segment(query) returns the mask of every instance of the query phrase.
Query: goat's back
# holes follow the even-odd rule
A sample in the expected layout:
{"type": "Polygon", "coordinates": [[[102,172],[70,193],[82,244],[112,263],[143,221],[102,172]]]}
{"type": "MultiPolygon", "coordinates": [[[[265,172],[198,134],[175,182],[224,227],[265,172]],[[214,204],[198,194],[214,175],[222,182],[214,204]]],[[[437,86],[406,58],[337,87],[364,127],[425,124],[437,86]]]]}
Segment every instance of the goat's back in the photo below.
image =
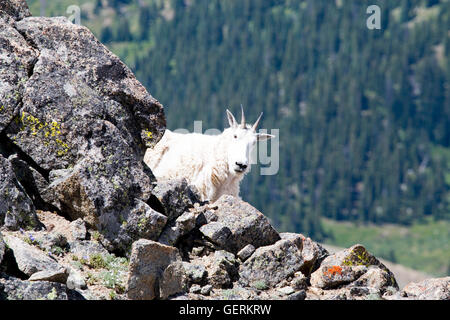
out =
{"type": "Polygon", "coordinates": [[[218,137],[216,136],[193,133],[182,134],[166,130],[163,136],[153,149],[147,149],[144,159],[144,161],[150,168],[156,177],[167,178],[188,178],[193,175],[201,169],[206,161],[212,160],[214,146],[216,146],[218,137]]]}

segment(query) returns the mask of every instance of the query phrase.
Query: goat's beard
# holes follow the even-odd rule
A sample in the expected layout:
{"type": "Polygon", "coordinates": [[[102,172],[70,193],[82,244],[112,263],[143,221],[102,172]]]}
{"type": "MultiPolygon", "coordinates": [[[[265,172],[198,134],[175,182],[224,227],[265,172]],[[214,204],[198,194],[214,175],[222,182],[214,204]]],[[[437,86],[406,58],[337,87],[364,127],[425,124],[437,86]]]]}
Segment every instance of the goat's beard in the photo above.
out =
{"type": "Polygon", "coordinates": [[[242,169],[234,165],[229,168],[229,172],[233,175],[238,177],[242,177],[250,171],[250,167],[245,168],[247,169],[242,169]]]}
{"type": "Polygon", "coordinates": [[[234,169],[235,173],[239,175],[241,174],[245,174],[247,171],[247,169],[234,169]]]}

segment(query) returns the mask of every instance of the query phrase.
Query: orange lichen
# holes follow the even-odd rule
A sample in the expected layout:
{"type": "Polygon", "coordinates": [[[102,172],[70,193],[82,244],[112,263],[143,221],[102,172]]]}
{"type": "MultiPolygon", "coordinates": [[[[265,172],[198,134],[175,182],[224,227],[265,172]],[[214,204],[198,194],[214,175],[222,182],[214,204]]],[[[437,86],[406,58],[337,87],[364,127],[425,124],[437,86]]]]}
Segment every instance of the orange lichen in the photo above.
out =
{"type": "Polygon", "coordinates": [[[333,275],[333,276],[337,274],[342,275],[342,267],[336,265],[331,267],[330,267],[326,269],[325,273],[328,274],[333,275]]]}

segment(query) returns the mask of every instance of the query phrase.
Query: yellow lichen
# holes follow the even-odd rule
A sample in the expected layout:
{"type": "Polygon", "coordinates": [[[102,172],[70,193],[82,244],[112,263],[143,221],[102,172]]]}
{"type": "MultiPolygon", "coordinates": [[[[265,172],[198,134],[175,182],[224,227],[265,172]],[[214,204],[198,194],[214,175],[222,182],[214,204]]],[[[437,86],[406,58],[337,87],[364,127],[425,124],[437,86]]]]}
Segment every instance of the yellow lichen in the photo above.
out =
{"type": "Polygon", "coordinates": [[[153,138],[152,133],[152,132],[146,129],[145,128],[144,132],[147,138],[152,139],[153,138]]]}
{"type": "Polygon", "coordinates": [[[364,251],[358,252],[357,250],[353,250],[350,256],[345,259],[342,263],[344,265],[350,266],[359,265],[369,266],[371,263],[370,258],[367,252],[368,251],[362,250],[364,251]]]}
{"type": "Polygon", "coordinates": [[[25,131],[30,132],[32,136],[40,136],[44,139],[43,143],[47,148],[52,144],[56,144],[58,149],[56,152],[59,157],[63,156],[68,153],[70,149],[69,145],[63,141],[60,137],[61,133],[61,126],[58,122],[54,120],[50,123],[41,121],[37,118],[30,114],[26,114],[25,112],[22,112],[21,115],[16,117],[15,120],[16,124],[21,125],[20,132],[25,131]]]}

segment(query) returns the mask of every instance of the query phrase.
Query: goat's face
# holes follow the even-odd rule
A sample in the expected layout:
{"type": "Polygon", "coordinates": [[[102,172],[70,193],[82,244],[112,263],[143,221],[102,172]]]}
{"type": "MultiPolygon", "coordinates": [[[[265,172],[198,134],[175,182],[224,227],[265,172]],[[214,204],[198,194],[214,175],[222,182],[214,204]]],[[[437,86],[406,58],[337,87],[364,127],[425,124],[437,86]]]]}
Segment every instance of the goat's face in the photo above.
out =
{"type": "Polygon", "coordinates": [[[232,127],[224,130],[224,135],[228,141],[227,146],[228,163],[229,171],[236,174],[244,174],[250,170],[250,155],[253,149],[256,145],[257,140],[256,136],[252,131],[248,129],[244,129],[237,127],[232,127]]]}
{"type": "Polygon", "coordinates": [[[229,171],[237,175],[241,175],[250,171],[250,156],[258,141],[269,139],[275,136],[263,133],[257,133],[256,130],[258,124],[261,118],[262,113],[254,125],[249,125],[245,123],[245,117],[242,109],[242,119],[239,125],[236,120],[229,110],[227,110],[227,115],[230,126],[231,127],[224,130],[223,135],[228,141],[227,145],[228,165],[229,171]]]}

